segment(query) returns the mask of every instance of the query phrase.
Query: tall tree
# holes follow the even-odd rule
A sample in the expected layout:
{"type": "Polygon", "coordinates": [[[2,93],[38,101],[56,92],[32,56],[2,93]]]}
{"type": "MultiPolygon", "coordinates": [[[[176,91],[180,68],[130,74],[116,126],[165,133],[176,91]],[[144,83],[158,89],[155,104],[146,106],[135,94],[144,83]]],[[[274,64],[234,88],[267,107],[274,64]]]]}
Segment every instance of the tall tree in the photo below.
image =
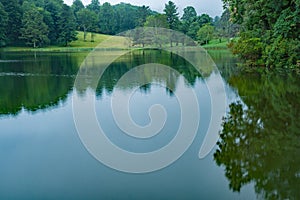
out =
{"type": "Polygon", "coordinates": [[[197,39],[197,35],[198,31],[201,27],[199,23],[198,22],[194,22],[190,24],[190,26],[185,30],[187,31],[186,34],[190,37],[195,40],[197,39]]]}
{"type": "Polygon", "coordinates": [[[0,17],[1,15],[0,22],[0,47],[6,45],[6,40],[7,40],[6,36],[6,32],[8,23],[8,15],[6,11],[5,12],[4,7],[0,1],[0,17]]]}
{"type": "Polygon", "coordinates": [[[176,6],[174,2],[170,1],[166,4],[165,3],[165,7],[164,11],[167,17],[167,21],[169,25],[170,29],[175,30],[178,28],[179,18],[179,13],[177,12],[178,8],[176,6]]]}
{"type": "Polygon", "coordinates": [[[8,22],[9,26],[7,26],[6,33],[7,33],[7,37],[9,44],[13,44],[17,42],[19,38],[20,34],[21,22],[22,13],[21,9],[21,5],[20,5],[18,0],[0,0],[0,1],[4,7],[5,12],[8,14],[8,22]]]}
{"type": "Polygon", "coordinates": [[[65,4],[64,4],[62,8],[62,10],[59,21],[58,22],[59,29],[58,42],[63,45],[66,46],[72,41],[77,40],[76,34],[77,36],[76,27],[76,23],[74,15],[71,8],[65,4]]]}
{"type": "Polygon", "coordinates": [[[94,28],[97,21],[96,22],[97,17],[96,13],[86,8],[81,10],[77,13],[78,20],[80,27],[83,29],[84,33],[84,41],[86,41],[87,32],[89,31],[91,32],[96,30],[92,29],[94,28]]]}
{"type": "Polygon", "coordinates": [[[221,18],[214,20],[214,25],[216,28],[219,36],[221,37],[225,37],[229,39],[230,38],[237,36],[237,35],[239,31],[239,25],[234,23],[230,20],[230,11],[227,9],[225,9],[225,10],[222,14],[221,18]]]}
{"type": "Polygon", "coordinates": [[[146,27],[153,27],[157,28],[155,27],[164,28],[169,28],[169,26],[167,20],[167,16],[163,14],[156,14],[158,15],[154,15],[148,16],[144,25],[146,27]]]}
{"type": "Polygon", "coordinates": [[[186,22],[190,24],[195,21],[197,17],[197,13],[194,7],[190,6],[188,6],[182,11],[184,11],[183,15],[181,19],[186,22]]]}
{"type": "Polygon", "coordinates": [[[117,16],[114,9],[113,8],[110,4],[106,2],[101,6],[99,14],[99,23],[98,21],[100,32],[104,34],[114,34],[116,33],[118,29],[117,24],[117,16]]]}
{"type": "Polygon", "coordinates": [[[198,33],[197,34],[197,38],[201,45],[202,44],[208,44],[209,42],[213,37],[214,31],[214,27],[212,26],[213,25],[207,24],[205,25],[199,29],[198,33]]]}
{"type": "Polygon", "coordinates": [[[297,0],[288,1],[288,0],[278,2],[274,0],[266,1],[247,1],[223,0],[224,4],[229,8],[231,15],[231,20],[241,25],[240,38],[236,44],[232,44],[235,52],[242,58],[246,59],[246,62],[254,66],[263,65],[272,68],[276,67],[287,68],[292,68],[299,67],[300,47],[300,41],[299,37],[300,33],[300,2],[297,0]],[[249,52],[244,50],[251,48],[258,50],[251,52],[256,55],[249,56],[249,52]]]}
{"type": "Polygon", "coordinates": [[[85,8],[81,0],[74,0],[72,6],[71,6],[74,12],[75,13],[76,13],[81,10],[85,8]]]}
{"type": "Polygon", "coordinates": [[[77,13],[81,10],[85,8],[85,7],[82,2],[81,0],[73,0],[73,3],[71,7],[73,11],[73,13],[75,17],[77,26],[79,26],[79,23],[77,13]]]}
{"type": "Polygon", "coordinates": [[[35,49],[37,46],[41,46],[48,43],[49,41],[48,36],[47,38],[48,32],[48,26],[44,23],[43,18],[43,16],[41,12],[43,10],[40,10],[32,3],[25,1],[22,6],[23,10],[22,24],[20,40],[21,39],[25,41],[27,45],[32,45],[35,49]]]}
{"type": "Polygon", "coordinates": [[[167,16],[163,14],[159,14],[155,15],[152,15],[148,17],[145,23],[145,27],[153,27],[152,29],[148,29],[151,31],[146,31],[146,32],[143,36],[144,41],[143,42],[143,47],[144,45],[144,44],[148,44],[152,45],[155,44],[160,46],[161,48],[162,46],[162,45],[167,43],[169,40],[166,30],[162,29],[163,28],[169,28],[169,25],[167,21],[167,16]]]}
{"type": "Polygon", "coordinates": [[[198,16],[197,22],[199,23],[200,27],[201,27],[206,24],[210,24],[214,21],[213,20],[208,14],[203,14],[200,16],[198,16]]]}
{"type": "Polygon", "coordinates": [[[136,26],[141,27],[143,26],[146,21],[147,17],[151,14],[151,9],[150,11],[149,6],[142,5],[144,6],[140,7],[139,6],[137,13],[136,26]]]}
{"type": "Polygon", "coordinates": [[[121,4],[116,5],[113,7],[116,13],[118,20],[117,20],[119,25],[118,29],[120,29],[116,32],[121,32],[135,28],[136,21],[135,20],[137,19],[135,19],[137,15],[137,9],[136,7],[129,4],[123,3],[119,3],[121,4]]]}
{"type": "Polygon", "coordinates": [[[195,23],[197,19],[197,13],[194,7],[190,6],[189,6],[185,8],[184,7],[184,12],[182,17],[182,21],[180,25],[180,31],[184,33],[184,34],[188,34],[191,37],[195,39],[196,33],[200,27],[199,26],[198,24],[194,24],[193,23],[195,23]]]}
{"type": "Polygon", "coordinates": [[[99,13],[100,9],[100,4],[99,0],[92,0],[91,2],[87,7],[88,9],[96,13],[97,15],[99,13]]]}
{"type": "Polygon", "coordinates": [[[45,0],[44,16],[44,20],[47,25],[49,29],[49,32],[48,37],[50,41],[51,44],[58,44],[59,26],[59,20],[61,15],[63,3],[59,1],[55,0],[45,0]]]}

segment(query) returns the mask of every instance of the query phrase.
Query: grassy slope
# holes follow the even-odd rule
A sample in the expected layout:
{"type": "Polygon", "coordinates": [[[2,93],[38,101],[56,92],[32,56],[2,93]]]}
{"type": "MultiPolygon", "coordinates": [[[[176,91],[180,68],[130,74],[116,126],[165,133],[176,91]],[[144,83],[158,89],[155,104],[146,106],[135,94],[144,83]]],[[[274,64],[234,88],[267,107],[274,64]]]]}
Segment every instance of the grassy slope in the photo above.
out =
{"type": "Polygon", "coordinates": [[[214,39],[210,41],[209,44],[201,46],[206,49],[227,49],[228,47],[227,48],[228,40],[226,39],[222,39],[221,44],[219,40],[220,39],[214,39]]]}
{"type": "MultiPolygon", "coordinates": [[[[20,47],[11,47],[1,48],[5,51],[41,51],[52,52],[77,51],[90,51],[97,47],[101,42],[105,41],[105,45],[103,42],[101,47],[105,46],[107,48],[126,48],[126,39],[122,37],[105,35],[101,34],[95,34],[94,38],[94,42],[91,42],[91,35],[92,34],[88,33],[86,42],[84,42],[83,37],[83,32],[78,32],[78,40],[71,42],[68,47],[54,46],[50,46],[43,48],[20,47]]],[[[218,39],[212,39],[208,45],[203,45],[202,47],[209,50],[220,49],[227,49],[228,40],[224,39],[223,39],[221,43],[220,43],[218,39]]]]}
{"type": "Polygon", "coordinates": [[[101,34],[95,34],[94,38],[94,42],[91,42],[91,35],[92,34],[88,33],[86,42],[84,42],[83,36],[83,32],[78,32],[77,36],[78,40],[71,42],[67,47],[55,46],[50,46],[43,48],[20,47],[6,47],[2,49],[5,51],[44,51],[48,52],[63,51],[86,51],[93,50],[93,48],[97,47],[100,43],[107,40],[106,45],[104,46],[108,46],[112,48],[117,47],[121,48],[124,47],[124,43],[125,39],[121,37],[105,35],[101,34]]]}

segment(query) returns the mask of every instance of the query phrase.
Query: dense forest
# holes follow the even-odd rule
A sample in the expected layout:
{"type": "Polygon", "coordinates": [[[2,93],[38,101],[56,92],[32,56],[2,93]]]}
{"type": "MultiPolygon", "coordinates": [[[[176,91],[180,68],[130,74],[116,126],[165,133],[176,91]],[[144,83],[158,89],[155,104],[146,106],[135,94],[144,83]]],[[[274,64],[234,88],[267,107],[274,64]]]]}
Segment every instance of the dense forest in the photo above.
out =
{"type": "Polygon", "coordinates": [[[229,8],[231,15],[231,21],[240,25],[241,27],[238,41],[231,44],[234,53],[240,56],[244,60],[248,66],[259,66],[271,68],[287,68],[291,69],[300,68],[300,0],[265,1],[243,0],[239,1],[235,0],[223,0],[225,7],[229,8]]]}
{"type": "Polygon", "coordinates": [[[170,1],[165,6],[164,13],[162,14],[153,11],[147,6],[135,6],[130,4],[122,3],[115,5],[108,3],[100,4],[99,0],[92,0],[89,5],[84,6],[81,0],[74,0],[71,6],[64,4],[63,0],[0,0],[0,46],[27,46],[38,47],[50,45],[59,45],[66,46],[72,41],[76,40],[77,31],[83,31],[85,42],[87,39],[87,34],[91,33],[91,40],[92,42],[94,33],[98,33],[114,35],[124,31],[146,26],[151,27],[160,27],[173,29],[184,33],[203,44],[208,43],[213,37],[226,38],[234,37],[238,30],[238,26],[229,21],[229,10],[225,11],[222,16],[213,18],[206,14],[198,15],[194,7],[189,6],[184,8],[183,15],[179,16],[177,5],[170,1]]]}

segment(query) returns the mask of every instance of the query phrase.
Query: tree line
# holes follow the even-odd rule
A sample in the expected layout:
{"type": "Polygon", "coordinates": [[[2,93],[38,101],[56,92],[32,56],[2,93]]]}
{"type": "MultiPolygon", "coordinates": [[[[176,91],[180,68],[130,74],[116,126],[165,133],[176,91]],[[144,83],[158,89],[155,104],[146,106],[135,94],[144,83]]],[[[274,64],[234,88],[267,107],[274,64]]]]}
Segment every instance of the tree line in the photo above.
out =
{"type": "Polygon", "coordinates": [[[251,0],[249,1],[243,0],[239,1],[233,0],[223,0],[224,6],[230,10],[230,17],[233,22],[237,23],[241,26],[240,37],[238,41],[231,44],[233,52],[245,60],[248,66],[260,66],[270,68],[281,68],[295,69],[300,68],[300,0],[290,0],[276,1],[272,0],[268,1],[264,0],[258,1],[251,0]]]}
{"type": "Polygon", "coordinates": [[[190,6],[184,8],[183,16],[180,18],[177,7],[171,0],[166,4],[163,15],[152,10],[147,6],[135,6],[130,4],[122,3],[115,5],[105,2],[101,6],[99,0],[92,0],[89,5],[84,6],[81,0],[74,0],[71,6],[64,4],[63,0],[0,0],[0,46],[26,46],[38,47],[50,45],[59,45],[66,46],[72,41],[76,40],[77,31],[84,31],[84,41],[88,40],[88,33],[91,34],[90,41],[94,42],[94,34],[98,33],[114,35],[124,31],[146,26],[167,28],[182,32],[202,44],[206,44],[214,37],[232,37],[236,34],[238,29],[229,21],[228,10],[224,12],[222,16],[214,19],[206,14],[198,15],[194,7],[190,6]]]}

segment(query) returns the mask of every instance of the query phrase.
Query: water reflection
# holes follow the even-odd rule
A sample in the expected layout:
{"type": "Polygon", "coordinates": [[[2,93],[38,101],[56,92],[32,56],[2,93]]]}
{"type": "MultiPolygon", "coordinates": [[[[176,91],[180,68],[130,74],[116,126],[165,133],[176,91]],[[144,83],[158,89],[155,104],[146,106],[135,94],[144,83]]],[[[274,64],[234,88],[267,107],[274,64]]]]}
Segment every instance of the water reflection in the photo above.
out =
{"type": "Polygon", "coordinates": [[[75,76],[77,72],[80,60],[83,56],[71,54],[38,54],[26,53],[22,54],[16,53],[4,53],[0,54],[0,59],[8,62],[0,62],[0,115],[16,115],[23,109],[32,112],[45,109],[51,107],[56,107],[60,102],[64,102],[68,94],[72,89],[75,76]],[[23,60],[16,60],[21,58],[23,60]]]}
{"type": "Polygon", "coordinates": [[[299,188],[300,184],[300,125],[298,121],[300,118],[300,84],[299,77],[291,75],[283,76],[273,74],[259,75],[240,74],[237,76],[232,76],[229,80],[230,85],[237,89],[243,103],[237,102],[230,105],[230,111],[224,120],[221,134],[221,138],[218,144],[218,150],[214,153],[214,158],[217,164],[225,167],[225,174],[230,183],[229,186],[233,191],[240,191],[243,186],[251,182],[255,182],[255,189],[257,194],[266,199],[300,199],[300,192],[299,188]]]}
{"type": "Polygon", "coordinates": [[[0,63],[1,77],[1,89],[0,96],[2,115],[17,113],[17,117],[9,118],[1,117],[0,124],[1,129],[0,140],[0,178],[0,199],[37,199],[42,196],[48,199],[182,199],[253,199],[253,193],[252,184],[240,194],[231,192],[227,187],[227,181],[224,177],[222,168],[217,167],[210,155],[200,161],[197,156],[209,124],[211,103],[208,91],[204,80],[211,75],[208,79],[212,80],[213,74],[210,68],[201,68],[202,76],[181,58],[166,52],[152,51],[134,51],[120,58],[109,67],[100,81],[97,88],[91,90],[88,83],[81,88],[73,88],[73,83],[79,66],[85,55],[77,54],[19,54],[4,53],[0,56],[2,60],[23,60],[9,64],[6,62],[0,63]],[[135,175],[117,172],[100,164],[85,150],[76,132],[72,110],[72,100],[68,94],[82,91],[83,96],[89,92],[95,94],[95,89],[98,97],[95,102],[97,116],[100,122],[104,122],[104,129],[109,133],[108,137],[117,145],[129,151],[146,152],[155,150],[169,143],[174,137],[180,121],[180,111],[178,103],[172,92],[181,88],[190,88],[194,89],[200,102],[201,118],[197,137],[192,145],[182,158],[166,169],[152,173],[140,175],[135,175]],[[143,75],[135,78],[163,84],[146,84],[134,93],[130,106],[132,117],[140,125],[149,125],[148,107],[158,102],[163,105],[170,116],[162,133],[148,143],[141,141],[136,142],[121,132],[113,122],[110,106],[110,97],[113,90],[125,92],[135,86],[135,81],[127,83],[116,85],[119,78],[135,66],[159,60],[163,64],[174,67],[181,75],[172,74],[168,77],[162,78],[149,76],[155,68],[144,70],[143,75]],[[29,109],[46,112],[39,112],[32,114],[29,109]],[[67,101],[63,106],[58,106],[61,101],[67,101]],[[27,112],[19,112],[20,109],[27,109],[27,112]],[[164,89],[167,84],[171,91],[164,89]],[[183,82],[183,76],[187,81],[183,82]],[[9,106],[10,101],[14,103],[9,106]]]}
{"type": "MultiPolygon", "coordinates": [[[[0,62],[0,115],[17,115],[22,109],[32,112],[55,107],[66,100],[67,95],[72,91],[75,78],[80,65],[86,55],[82,53],[57,54],[37,53],[0,53],[0,62]]],[[[121,57],[109,66],[99,82],[96,92],[97,96],[101,98],[103,92],[111,93],[115,87],[119,79],[125,74],[133,68],[140,65],[148,63],[160,63],[172,67],[183,75],[190,85],[194,85],[197,78],[201,78],[200,74],[193,66],[180,56],[165,51],[153,50],[147,50],[143,51],[133,51],[121,57]]],[[[174,73],[169,73],[167,79],[159,74],[154,78],[151,74],[157,69],[152,68],[144,70],[144,75],[133,79],[136,81],[129,81],[119,86],[122,91],[136,86],[142,79],[148,82],[165,83],[167,87],[166,91],[168,95],[172,96],[176,86],[179,76],[174,75],[174,73]]],[[[147,93],[151,88],[151,83],[140,87],[141,91],[147,93]]],[[[76,89],[83,92],[90,86],[86,85],[85,87],[76,89]]],[[[207,68],[204,74],[208,76],[212,70],[207,68]]],[[[99,70],[97,65],[94,70],[99,70]]]]}

